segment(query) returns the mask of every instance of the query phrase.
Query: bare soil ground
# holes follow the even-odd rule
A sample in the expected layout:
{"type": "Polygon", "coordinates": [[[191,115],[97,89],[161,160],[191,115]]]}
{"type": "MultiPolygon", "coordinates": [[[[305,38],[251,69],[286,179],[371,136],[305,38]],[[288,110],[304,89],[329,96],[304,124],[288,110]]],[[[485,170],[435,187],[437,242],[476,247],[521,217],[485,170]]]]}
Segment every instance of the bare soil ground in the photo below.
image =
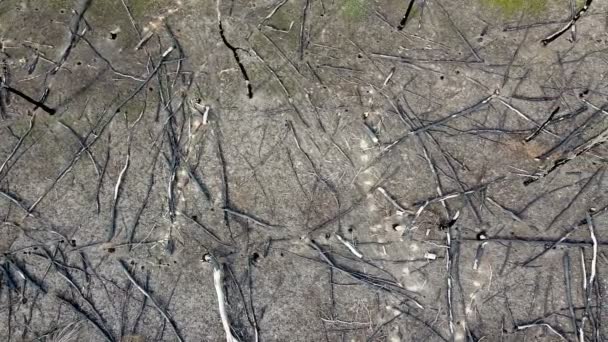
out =
{"type": "Polygon", "coordinates": [[[608,338],[607,313],[608,181],[606,176],[608,129],[608,5],[607,1],[391,0],[44,0],[0,0],[0,341],[558,341],[603,341],[608,338]]]}

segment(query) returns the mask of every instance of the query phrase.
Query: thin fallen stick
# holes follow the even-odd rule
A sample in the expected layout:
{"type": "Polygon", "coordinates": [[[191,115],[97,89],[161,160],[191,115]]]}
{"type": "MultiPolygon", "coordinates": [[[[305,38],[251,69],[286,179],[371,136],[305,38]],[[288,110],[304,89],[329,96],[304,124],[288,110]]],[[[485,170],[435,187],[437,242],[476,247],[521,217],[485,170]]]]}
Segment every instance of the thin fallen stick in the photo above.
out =
{"type": "Polygon", "coordinates": [[[310,0],[304,0],[305,4],[303,9],[302,20],[300,29],[299,46],[299,59],[302,60],[303,58],[305,43],[305,32],[306,22],[308,11],[310,4],[310,0]]]}
{"type": "MultiPolygon", "coordinates": [[[[497,202],[496,200],[489,196],[484,197],[488,202],[502,210],[502,211],[506,213],[514,220],[518,222],[526,224],[519,214],[513,210],[510,209],[497,202]]],[[[527,224],[530,225],[528,226],[535,228],[533,229],[537,230],[539,229],[532,225],[527,224]]]]}
{"type": "MultiPolygon", "coordinates": [[[[430,129],[443,124],[455,118],[460,117],[475,111],[479,109],[487,104],[494,98],[498,95],[496,92],[482,99],[473,105],[469,107],[451,114],[445,117],[428,124],[424,126],[417,127],[416,129],[412,129],[406,136],[418,134],[429,130],[430,129]]],[[[396,143],[391,143],[385,150],[393,146],[396,143]]],[[[400,142],[401,138],[400,139],[395,142],[400,142]]]]}
{"type": "Polygon", "coordinates": [[[25,267],[21,265],[15,260],[6,255],[5,258],[8,262],[10,264],[16,269],[18,274],[25,280],[29,281],[32,284],[44,294],[47,294],[48,292],[44,283],[40,280],[35,279],[33,275],[28,272],[25,267]]]}
{"type": "MultiPolygon", "coordinates": [[[[578,326],[576,320],[576,316],[574,310],[572,299],[571,280],[571,266],[570,257],[567,250],[563,257],[563,266],[565,281],[566,293],[566,297],[570,313],[570,316],[572,325],[572,329],[576,332],[578,331],[578,326]]],[[[583,340],[579,342],[584,342],[583,340]]]]}
{"type": "Polygon", "coordinates": [[[98,50],[85,36],[81,34],[82,35],[78,35],[79,39],[82,39],[96,55],[106,63],[106,64],[116,75],[134,80],[140,82],[144,81],[144,80],[137,77],[121,71],[117,69],[112,65],[111,61],[102,55],[98,50]]]}
{"type": "Polygon", "coordinates": [[[525,142],[528,142],[535,138],[548,124],[552,121],[554,117],[558,112],[560,108],[558,105],[554,110],[544,122],[539,126],[537,128],[535,131],[524,139],[525,142]]]}
{"type": "MultiPolygon", "coordinates": [[[[87,305],[92,312],[97,320],[95,322],[87,313],[87,317],[99,325],[101,331],[108,335],[108,336],[112,336],[111,330],[106,326],[105,320],[99,311],[95,306],[93,302],[83,293],[81,288],[77,285],[76,285],[72,279],[72,276],[68,272],[65,266],[55,261],[53,256],[47,253],[48,258],[54,265],[58,275],[66,281],[70,286],[74,288],[76,292],[83,300],[87,305]],[[59,267],[65,268],[62,272],[59,267]]],[[[82,308],[79,309],[85,312],[82,308]]]]}
{"type": "Polygon", "coordinates": [[[56,113],[56,109],[51,108],[40,102],[23,93],[22,92],[11,87],[3,83],[1,79],[0,80],[0,86],[1,88],[5,88],[8,92],[12,93],[22,98],[28,102],[40,108],[46,112],[50,115],[54,115],[56,113]]]}
{"type": "Polygon", "coordinates": [[[255,263],[252,257],[248,261],[248,277],[249,299],[249,305],[251,309],[252,315],[252,325],[255,333],[254,342],[259,342],[259,326],[253,300],[253,270],[251,266],[255,263]]]}
{"type": "Polygon", "coordinates": [[[55,75],[61,68],[68,59],[72,51],[77,44],[81,35],[78,34],[81,24],[81,22],[85,21],[85,26],[82,34],[84,34],[87,30],[88,25],[84,16],[87,11],[91,6],[92,0],[82,0],[77,2],[78,7],[72,10],[75,15],[72,19],[68,28],[69,32],[70,32],[69,43],[64,50],[60,57],[58,62],[56,63],[56,67],[51,70],[51,75],[55,75]]]}
{"type": "Polygon", "coordinates": [[[550,229],[555,223],[559,221],[564,214],[574,205],[577,200],[593,182],[599,174],[603,173],[603,168],[599,168],[588,180],[575,195],[569,202],[566,207],[559,212],[551,221],[545,229],[545,231],[550,229]]]}
{"type": "Polygon", "coordinates": [[[545,327],[565,341],[569,340],[566,338],[548,323],[533,323],[535,324],[531,324],[516,326],[516,330],[523,330],[535,327],[545,327]]]}
{"type": "Polygon", "coordinates": [[[608,127],[606,129],[588,141],[578,146],[572,150],[565,153],[551,165],[546,169],[542,169],[533,175],[529,176],[530,178],[524,181],[524,185],[528,185],[541,179],[545,177],[553,172],[562,166],[570,162],[579,156],[590,151],[590,150],[599,145],[603,144],[608,141],[608,127]]]}
{"type": "Polygon", "coordinates": [[[224,30],[222,23],[221,12],[220,8],[221,0],[216,0],[216,8],[218,24],[220,36],[223,43],[232,53],[233,57],[236,62],[243,77],[244,78],[247,91],[248,98],[252,99],[253,95],[252,88],[249,77],[247,71],[241,61],[240,57],[237,52],[239,50],[231,44],[227,39],[225,35],[224,30]]]}
{"type": "Polygon", "coordinates": [[[223,211],[234,216],[236,216],[250,221],[262,227],[269,229],[277,228],[281,228],[281,226],[271,225],[261,221],[249,215],[235,211],[229,208],[222,208],[223,211]]]}
{"type": "Polygon", "coordinates": [[[86,147],[85,142],[72,127],[71,127],[59,120],[58,123],[67,130],[75,136],[78,141],[81,148],[85,148],[85,151],[92,163],[95,171],[98,177],[100,176],[100,172],[98,164],[94,158],[94,157],[92,153],[88,147],[86,147]]]}
{"type": "Polygon", "coordinates": [[[569,29],[575,25],[575,24],[580,18],[589,8],[593,0],[586,0],[584,5],[572,18],[568,23],[559,30],[542,40],[541,43],[545,46],[555,40],[559,37],[569,29]]]}
{"type": "Polygon", "coordinates": [[[473,265],[473,270],[478,270],[479,266],[481,262],[481,259],[484,253],[485,245],[486,247],[487,243],[488,242],[484,241],[478,246],[476,253],[476,254],[473,265]]]}
{"type": "Polygon", "coordinates": [[[397,29],[401,31],[402,30],[404,29],[407,23],[407,21],[415,3],[415,0],[410,0],[408,6],[404,15],[400,21],[399,26],[398,24],[397,29]]]}
{"type": "Polygon", "coordinates": [[[277,82],[281,87],[282,91],[288,102],[296,114],[296,117],[300,123],[302,123],[305,127],[309,128],[310,126],[304,118],[302,114],[296,105],[293,98],[287,89],[284,82],[278,75],[274,69],[264,60],[253,47],[250,52],[261,61],[266,69],[270,72],[277,82]]]}
{"type": "Polygon", "coordinates": [[[0,191],[0,195],[8,200],[13,203],[20,209],[28,216],[35,216],[30,212],[29,212],[27,208],[23,205],[22,201],[10,194],[1,190],[0,191]]]}
{"type": "MultiPolygon", "coordinates": [[[[452,276],[453,268],[452,266],[454,258],[452,254],[453,253],[451,235],[451,226],[446,231],[446,244],[448,248],[445,253],[446,265],[446,276],[447,286],[446,290],[447,294],[447,302],[449,322],[449,330],[453,338],[454,336],[454,309],[452,305],[453,290],[452,287],[452,276]]],[[[459,216],[459,210],[453,217],[451,222],[455,222],[459,216]]]]}
{"type": "Polygon", "coordinates": [[[214,257],[209,254],[205,255],[203,260],[208,262],[212,264],[213,268],[213,274],[214,286],[216,291],[220,316],[225,333],[227,342],[238,342],[239,340],[232,335],[231,326],[226,309],[226,297],[224,292],[223,275],[222,264],[214,257]]]}
{"type": "Polygon", "coordinates": [[[150,178],[143,201],[136,214],[130,229],[127,233],[128,235],[129,251],[131,251],[132,245],[133,240],[142,215],[144,211],[148,204],[153,188],[155,184],[155,174],[154,170],[159,156],[161,147],[157,151],[155,155],[154,160],[151,164],[150,169],[150,178]]]}
{"type": "MultiPolygon", "coordinates": [[[[243,292],[242,287],[238,281],[234,273],[229,265],[225,265],[223,268],[220,263],[220,271],[226,270],[230,280],[236,289],[243,303],[246,317],[250,325],[254,330],[256,334],[258,330],[257,325],[252,318],[250,312],[249,313],[250,308],[248,307],[248,303],[243,292]]],[[[225,287],[223,284],[223,280],[224,278],[222,273],[221,282],[223,288],[227,288],[227,284],[225,287]]],[[[249,259],[248,264],[251,263],[249,259]]]]}
{"type": "MultiPolygon", "coordinates": [[[[593,241],[583,240],[574,240],[562,238],[558,240],[539,238],[531,238],[511,236],[497,236],[493,237],[490,237],[483,241],[500,244],[509,243],[534,244],[538,245],[556,247],[554,246],[560,245],[572,247],[593,247],[594,243],[593,241]]],[[[480,241],[478,238],[461,238],[457,241],[468,243],[476,243],[480,241]]],[[[597,247],[608,248],[608,241],[602,240],[603,241],[597,241],[597,247]]],[[[438,240],[427,240],[430,241],[440,241],[438,240]]],[[[528,265],[526,264],[521,266],[528,265]]]]}
{"type": "Polygon", "coordinates": [[[110,242],[114,237],[116,225],[117,211],[117,207],[120,195],[122,191],[122,182],[127,171],[129,167],[130,163],[131,135],[129,134],[127,145],[127,154],[126,158],[125,163],[118,177],[115,187],[113,200],[112,211],[111,224],[109,233],[107,241],[110,242]]]}
{"type": "Polygon", "coordinates": [[[16,144],[7,158],[0,167],[0,177],[2,173],[2,172],[7,164],[21,146],[26,137],[30,134],[34,126],[35,119],[36,115],[34,114],[33,114],[30,120],[29,126],[27,131],[23,134],[16,144]]]}
{"type": "Polygon", "coordinates": [[[382,290],[392,294],[399,294],[406,298],[419,308],[424,309],[422,305],[408,294],[408,290],[402,287],[402,285],[396,282],[358,271],[353,271],[336,263],[331,256],[318,245],[314,240],[304,237],[303,241],[320,254],[322,261],[310,259],[319,262],[324,262],[334,269],[338,270],[346,274],[352,278],[362,283],[380,290],[382,290]]]}
{"type": "Polygon", "coordinates": [[[106,173],[110,157],[110,149],[111,145],[110,144],[111,134],[108,134],[108,143],[106,149],[105,156],[105,160],[100,173],[96,186],[96,200],[95,198],[96,203],[97,215],[99,215],[101,211],[101,202],[100,198],[101,190],[103,184],[103,180],[106,173]]]}
{"type": "MultiPolygon", "coordinates": [[[[525,42],[527,38],[529,32],[528,28],[524,34],[524,35],[522,39],[518,45],[506,68],[506,70],[504,74],[502,83],[501,88],[504,88],[509,79],[509,75],[512,67],[518,55],[521,48],[525,42]]],[[[524,19],[525,11],[522,11],[520,18],[520,21],[524,19]]]]}
{"type": "Polygon", "coordinates": [[[375,338],[377,334],[381,331],[381,329],[394,321],[403,315],[404,313],[399,310],[399,312],[389,319],[377,326],[372,333],[366,340],[366,342],[372,342],[375,338]]]}
{"type": "Polygon", "coordinates": [[[413,319],[417,322],[422,324],[424,326],[443,341],[448,342],[449,340],[445,337],[444,337],[440,331],[439,331],[430,323],[409,312],[409,310],[406,311],[398,310],[407,316],[413,319]]]}
{"type": "Polygon", "coordinates": [[[86,320],[90,322],[103,336],[107,341],[111,342],[115,342],[114,336],[113,338],[108,331],[107,331],[95,320],[86,312],[75,303],[66,298],[59,295],[55,295],[55,298],[66,304],[76,313],[81,317],[86,320]]]}
{"type": "Polygon", "coordinates": [[[356,248],[353,244],[346,240],[339,234],[335,234],[339,242],[340,242],[348,248],[352,254],[361,259],[363,258],[363,254],[359,251],[356,248]]]}
{"type": "Polygon", "coordinates": [[[504,271],[509,260],[510,255],[512,250],[512,243],[510,240],[507,246],[507,249],[505,253],[505,258],[503,263],[498,273],[501,277],[503,275],[504,271]]]}
{"type": "Polygon", "coordinates": [[[208,235],[215,241],[220,244],[228,247],[231,246],[227,244],[223,242],[222,242],[220,238],[208,228],[201,223],[193,217],[191,217],[184,213],[180,211],[178,211],[175,213],[179,216],[186,218],[190,221],[194,223],[204,231],[208,235]]]}
{"type": "Polygon", "coordinates": [[[199,178],[194,172],[192,168],[189,165],[185,167],[189,177],[193,182],[195,186],[205,197],[210,203],[211,201],[211,196],[209,191],[207,188],[199,178]]]}
{"type": "Polygon", "coordinates": [[[160,306],[156,301],[144,288],[140,286],[130,273],[125,265],[122,261],[117,262],[121,267],[124,273],[127,277],[133,284],[153,305],[159,312],[166,322],[168,322],[172,329],[175,335],[179,342],[183,342],[184,341],[180,335],[175,324],[165,311],[160,306]]]}
{"type": "Polygon", "coordinates": [[[264,23],[264,22],[271,18],[283,5],[287,3],[288,0],[283,0],[275,6],[271,11],[258,25],[258,30],[264,23]]]}
{"type": "Polygon", "coordinates": [[[468,195],[485,190],[486,190],[488,186],[494,183],[502,181],[506,177],[502,176],[495,179],[470,188],[463,191],[452,192],[447,194],[445,194],[424,200],[417,201],[412,205],[416,206],[427,205],[433,203],[439,202],[443,202],[449,199],[455,198],[468,195]]]}
{"type": "Polygon", "coordinates": [[[459,36],[465,43],[475,58],[477,62],[483,62],[483,60],[476,51],[472,45],[462,32],[455,24],[451,18],[448,11],[447,11],[439,1],[435,1],[439,7],[444,13],[450,24],[458,34],[459,36]]]}
{"type": "Polygon", "coordinates": [[[413,214],[415,213],[411,210],[406,209],[399,204],[384,188],[378,186],[377,190],[400,212],[403,213],[413,214]]]}
{"type": "MultiPolygon", "coordinates": [[[[581,261],[583,296],[586,300],[588,294],[587,283],[587,275],[585,259],[585,250],[581,247],[580,252],[581,261]]],[[[585,312],[582,316],[581,323],[579,327],[579,342],[585,342],[584,335],[584,328],[585,320],[588,318],[587,315],[589,312],[589,303],[585,300],[585,312]]]]}
{"type": "Polygon", "coordinates": [[[588,212],[586,217],[589,230],[593,245],[593,255],[591,267],[591,271],[588,284],[588,287],[591,288],[593,287],[593,283],[597,272],[597,264],[598,246],[598,242],[595,234],[594,225],[592,217],[588,212]]]}
{"type": "Polygon", "coordinates": [[[552,249],[554,247],[566,240],[568,237],[570,235],[579,228],[579,226],[575,226],[567,232],[558,240],[544,250],[540,253],[533,257],[528,259],[528,260],[521,264],[522,267],[524,267],[542,256],[552,249]]]}
{"type": "Polygon", "coordinates": [[[547,133],[555,137],[559,137],[557,135],[550,131],[545,128],[541,128],[542,125],[538,123],[531,118],[520,110],[507,102],[503,99],[499,97],[498,100],[499,102],[525,120],[529,122],[534,124],[540,131],[547,133]]]}
{"type": "Polygon", "coordinates": [[[558,143],[543,153],[538,155],[535,159],[542,160],[546,159],[562,147],[570,143],[570,141],[577,137],[579,137],[586,128],[595,123],[596,120],[599,115],[606,106],[605,104],[600,108],[596,109],[596,112],[592,113],[584,122],[573,130],[565,137],[560,139],[558,143]]]}
{"type": "MultiPolygon", "coordinates": [[[[595,229],[592,216],[589,212],[587,212],[586,219],[592,241],[593,242],[592,257],[590,274],[588,282],[585,276],[584,281],[584,287],[586,299],[585,301],[586,315],[589,319],[591,324],[594,341],[599,341],[599,317],[594,314],[591,308],[591,297],[594,291],[594,283],[597,271],[598,242],[595,233],[595,229]]],[[[585,262],[584,258],[583,249],[580,250],[583,257],[583,267],[585,262]]]]}

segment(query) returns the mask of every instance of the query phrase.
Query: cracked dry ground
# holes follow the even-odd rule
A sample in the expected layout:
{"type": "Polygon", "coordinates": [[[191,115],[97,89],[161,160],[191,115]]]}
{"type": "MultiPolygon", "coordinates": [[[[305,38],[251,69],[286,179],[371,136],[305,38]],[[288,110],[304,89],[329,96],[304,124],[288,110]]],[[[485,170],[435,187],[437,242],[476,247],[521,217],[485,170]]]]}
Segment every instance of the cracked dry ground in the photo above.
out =
{"type": "Polygon", "coordinates": [[[1,0],[0,5],[0,341],[604,341],[607,337],[606,284],[608,233],[606,160],[608,134],[607,1],[387,0],[260,0],[256,1],[134,0],[1,0]]]}

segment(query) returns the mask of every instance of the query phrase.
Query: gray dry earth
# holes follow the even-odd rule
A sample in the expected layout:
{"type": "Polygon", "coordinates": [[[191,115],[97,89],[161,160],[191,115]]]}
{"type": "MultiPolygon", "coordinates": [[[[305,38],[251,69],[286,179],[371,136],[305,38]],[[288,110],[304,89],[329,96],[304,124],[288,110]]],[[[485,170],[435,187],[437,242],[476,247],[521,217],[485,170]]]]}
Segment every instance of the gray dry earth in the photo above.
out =
{"type": "Polygon", "coordinates": [[[606,162],[608,137],[607,26],[608,1],[597,0],[579,17],[574,38],[570,29],[545,47],[540,41],[562,28],[583,5],[583,1],[536,1],[531,10],[513,9],[527,1],[466,0],[416,1],[403,30],[396,29],[410,2],[405,0],[221,0],[96,0],[92,1],[44,0],[1,0],[0,5],[1,86],[0,159],[0,341],[226,341],[214,282],[214,266],[221,273],[228,320],[236,341],[598,341],[608,339],[607,312],[608,231],[606,162]],[[251,81],[252,99],[235,55],[251,81]]]}

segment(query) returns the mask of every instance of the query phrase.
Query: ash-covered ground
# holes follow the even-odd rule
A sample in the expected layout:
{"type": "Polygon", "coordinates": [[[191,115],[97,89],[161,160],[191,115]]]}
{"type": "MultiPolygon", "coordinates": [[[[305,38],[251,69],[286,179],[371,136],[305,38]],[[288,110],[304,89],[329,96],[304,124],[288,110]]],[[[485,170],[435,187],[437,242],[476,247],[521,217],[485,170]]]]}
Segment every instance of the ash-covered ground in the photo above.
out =
{"type": "Polygon", "coordinates": [[[604,341],[608,336],[606,299],[608,260],[607,148],[608,134],[608,5],[607,1],[553,0],[204,0],[0,0],[0,340],[5,341],[486,341],[604,341]]]}

